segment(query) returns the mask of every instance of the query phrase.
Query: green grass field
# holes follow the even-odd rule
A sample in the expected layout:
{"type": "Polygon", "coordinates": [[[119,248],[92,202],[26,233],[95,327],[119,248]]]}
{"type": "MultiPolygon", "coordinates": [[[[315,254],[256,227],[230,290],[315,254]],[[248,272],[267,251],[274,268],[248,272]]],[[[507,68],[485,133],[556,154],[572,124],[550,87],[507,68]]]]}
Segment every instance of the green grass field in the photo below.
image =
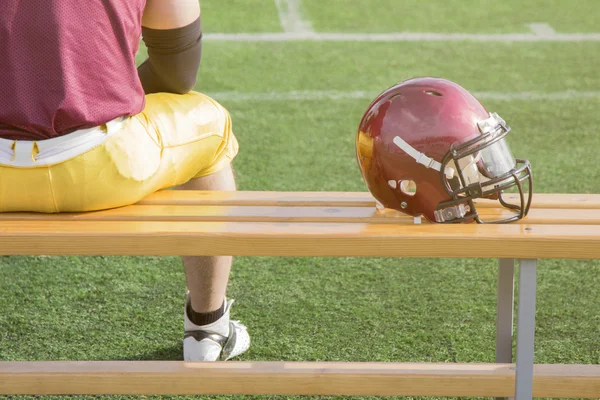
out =
{"type": "MultiPolygon", "coordinates": [[[[600,193],[598,150],[600,143],[600,42],[479,42],[475,41],[397,42],[312,41],[268,42],[218,41],[206,39],[197,90],[211,94],[230,110],[241,149],[235,164],[240,190],[366,191],[355,160],[354,142],[357,124],[371,99],[366,95],[353,98],[343,93],[358,91],[374,95],[398,81],[415,76],[430,75],[446,77],[477,93],[497,93],[481,97],[485,106],[505,118],[513,129],[508,139],[515,155],[532,161],[535,192],[600,193]],[[281,100],[278,96],[293,98],[292,91],[310,91],[310,99],[281,100]],[[331,91],[343,94],[338,99],[319,98],[331,91]],[[551,93],[568,93],[552,99],[551,93]]],[[[242,258],[235,259],[228,295],[236,300],[232,316],[247,324],[254,343],[241,360],[494,362],[495,341],[496,260],[476,259],[242,258]]],[[[0,257],[0,360],[181,360],[185,285],[182,264],[178,257],[10,257],[0,257]]],[[[528,23],[547,23],[559,33],[597,32],[598,0],[508,1],[454,1],[377,0],[304,0],[301,12],[317,32],[375,33],[398,32],[483,33],[528,33],[528,23]]],[[[539,263],[535,363],[600,363],[600,262],[591,261],[544,260],[539,263]]],[[[205,33],[254,33],[282,31],[275,2],[268,0],[202,1],[205,33]]]]}

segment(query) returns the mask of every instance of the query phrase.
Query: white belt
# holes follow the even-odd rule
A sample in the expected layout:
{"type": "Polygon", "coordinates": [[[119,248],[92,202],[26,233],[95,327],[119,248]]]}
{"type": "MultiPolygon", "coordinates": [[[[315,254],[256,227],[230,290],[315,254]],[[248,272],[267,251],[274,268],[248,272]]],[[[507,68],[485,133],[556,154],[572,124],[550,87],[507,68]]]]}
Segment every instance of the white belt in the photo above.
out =
{"type": "Polygon", "coordinates": [[[111,136],[119,131],[126,121],[126,117],[120,117],[116,119],[108,122],[102,126],[79,130],[59,137],[42,140],[34,141],[0,139],[0,165],[20,167],[35,167],[59,163],[75,157],[98,146],[103,143],[111,136]]]}

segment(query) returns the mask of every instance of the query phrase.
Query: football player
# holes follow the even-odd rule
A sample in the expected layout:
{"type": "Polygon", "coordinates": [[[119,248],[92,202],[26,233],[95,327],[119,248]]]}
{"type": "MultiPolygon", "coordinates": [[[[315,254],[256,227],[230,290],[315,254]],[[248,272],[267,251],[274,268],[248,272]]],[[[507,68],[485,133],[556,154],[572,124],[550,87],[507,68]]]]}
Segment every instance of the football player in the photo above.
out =
{"type": "MultiPolygon", "coordinates": [[[[172,188],[203,190],[236,190],[231,163],[239,150],[228,111],[206,95],[193,91],[201,58],[202,36],[199,0],[1,0],[0,5],[0,212],[25,211],[50,213],[100,210],[132,204],[158,190],[172,188]],[[136,69],[136,57],[141,37],[148,47],[148,58],[136,69]]],[[[225,360],[245,352],[250,344],[246,327],[230,318],[232,300],[225,297],[232,257],[217,257],[183,257],[188,289],[184,315],[183,359],[195,361],[225,360]]]]}

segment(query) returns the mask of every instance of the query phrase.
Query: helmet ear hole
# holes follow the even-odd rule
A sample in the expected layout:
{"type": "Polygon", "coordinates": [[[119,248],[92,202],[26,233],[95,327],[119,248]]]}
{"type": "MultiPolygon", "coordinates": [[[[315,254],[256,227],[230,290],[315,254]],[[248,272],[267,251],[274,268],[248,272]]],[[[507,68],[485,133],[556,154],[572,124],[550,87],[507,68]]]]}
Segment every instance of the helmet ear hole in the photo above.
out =
{"type": "Polygon", "coordinates": [[[411,180],[403,180],[399,182],[399,184],[401,192],[409,196],[413,196],[415,195],[417,190],[417,186],[415,182],[411,180]]]}

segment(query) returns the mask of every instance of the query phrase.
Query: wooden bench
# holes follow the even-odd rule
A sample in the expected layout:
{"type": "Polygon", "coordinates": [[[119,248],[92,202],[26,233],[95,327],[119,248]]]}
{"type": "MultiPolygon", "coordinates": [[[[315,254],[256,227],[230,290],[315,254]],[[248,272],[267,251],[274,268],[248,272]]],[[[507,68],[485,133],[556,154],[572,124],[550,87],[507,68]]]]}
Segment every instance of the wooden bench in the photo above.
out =
{"type": "MultiPolygon", "coordinates": [[[[600,195],[536,194],[529,217],[516,223],[497,225],[436,225],[425,222],[416,225],[413,219],[396,212],[376,212],[374,199],[367,193],[200,192],[187,191],[163,191],[152,195],[135,205],[112,210],[80,214],[43,215],[22,213],[0,214],[0,255],[179,255],[429,257],[499,258],[496,364],[402,363],[266,362],[187,363],[176,361],[0,362],[0,394],[214,394],[487,396],[504,397],[515,395],[518,400],[536,397],[600,397],[600,365],[533,365],[537,259],[559,258],[580,259],[600,259],[600,195]],[[520,260],[516,365],[512,359],[514,260],[520,260]]],[[[503,213],[494,203],[481,201],[477,204],[481,214],[497,216],[503,213]]]]}

